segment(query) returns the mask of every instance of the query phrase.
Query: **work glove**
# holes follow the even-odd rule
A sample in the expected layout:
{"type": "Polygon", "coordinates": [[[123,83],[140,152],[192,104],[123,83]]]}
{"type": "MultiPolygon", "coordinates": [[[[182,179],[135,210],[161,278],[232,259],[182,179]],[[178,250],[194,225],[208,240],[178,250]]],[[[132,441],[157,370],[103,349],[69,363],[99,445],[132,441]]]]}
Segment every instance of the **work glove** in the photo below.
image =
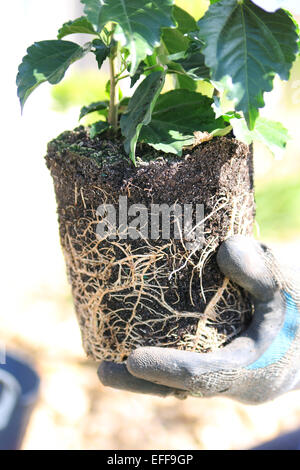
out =
{"type": "Polygon", "coordinates": [[[103,385],[135,392],[166,396],[174,395],[181,399],[190,396],[206,397],[217,396],[229,397],[248,404],[258,404],[272,399],[286,392],[300,387],[300,278],[299,271],[288,270],[279,265],[270,250],[264,245],[250,238],[237,235],[229,238],[221,244],[217,254],[217,262],[222,273],[229,279],[243,288],[249,293],[254,309],[253,317],[249,327],[229,344],[214,352],[204,354],[167,348],[153,347],[142,347],[133,351],[128,358],[126,364],[119,364],[103,361],[98,368],[98,375],[103,385]]]}

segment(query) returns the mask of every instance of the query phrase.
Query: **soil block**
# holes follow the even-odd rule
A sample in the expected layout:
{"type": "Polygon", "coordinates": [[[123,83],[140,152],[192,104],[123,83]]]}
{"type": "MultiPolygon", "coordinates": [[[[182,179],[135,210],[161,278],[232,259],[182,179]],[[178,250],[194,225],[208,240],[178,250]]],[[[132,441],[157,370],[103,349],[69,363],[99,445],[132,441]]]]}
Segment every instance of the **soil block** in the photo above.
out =
{"type": "Polygon", "coordinates": [[[53,178],[57,204],[60,236],[85,352],[95,360],[125,361],[132,350],[140,346],[160,346],[207,353],[221,347],[246,328],[251,319],[252,305],[246,293],[221,274],[216,263],[216,252],[220,243],[233,234],[251,235],[254,217],[253,160],[251,148],[231,137],[215,138],[184,152],[182,158],[163,153],[141,144],[137,146],[137,167],[129,161],[120,139],[104,135],[91,139],[84,127],[63,133],[49,144],[46,160],[53,178]],[[163,228],[162,207],[173,208],[170,212],[170,233],[163,228]],[[116,218],[107,219],[108,207],[114,209],[116,218]],[[195,207],[203,208],[201,224],[195,207]],[[189,219],[193,225],[187,230],[183,222],[189,219]],[[152,234],[153,220],[158,224],[152,234]],[[126,232],[125,219],[130,228],[126,232]]]}

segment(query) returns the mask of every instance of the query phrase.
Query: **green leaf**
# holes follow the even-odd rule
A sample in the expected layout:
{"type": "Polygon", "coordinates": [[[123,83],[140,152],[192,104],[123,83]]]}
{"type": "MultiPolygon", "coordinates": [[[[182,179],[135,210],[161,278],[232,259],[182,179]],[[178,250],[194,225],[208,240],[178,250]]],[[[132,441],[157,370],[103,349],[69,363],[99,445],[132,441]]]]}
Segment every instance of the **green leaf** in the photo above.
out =
{"type": "Polygon", "coordinates": [[[194,53],[195,46],[191,44],[194,42],[186,36],[178,29],[164,28],[162,35],[162,43],[158,50],[158,54],[159,62],[168,66],[168,73],[172,73],[176,74],[176,79],[177,87],[192,90],[196,90],[197,84],[193,81],[200,79],[209,77],[210,70],[204,65],[204,56],[199,52],[194,53]]]}
{"type": "Polygon", "coordinates": [[[177,29],[166,28],[163,30],[162,37],[162,41],[167,51],[168,55],[176,54],[177,53],[181,51],[186,51],[186,50],[189,45],[189,39],[185,36],[177,29]]]}
{"type": "Polygon", "coordinates": [[[140,139],[138,139],[146,142],[155,148],[162,151],[173,153],[180,156],[182,153],[182,147],[193,144],[195,131],[203,131],[212,132],[218,129],[224,128],[224,122],[222,118],[216,120],[212,107],[213,100],[196,92],[178,89],[170,91],[164,94],[160,95],[153,110],[151,122],[141,130],[140,139]]]}
{"type": "Polygon", "coordinates": [[[92,124],[90,128],[89,133],[90,137],[93,138],[97,135],[99,135],[105,131],[110,127],[109,123],[104,121],[99,121],[97,122],[92,124]]]}
{"type": "Polygon", "coordinates": [[[129,97],[125,97],[121,99],[118,105],[118,112],[119,114],[123,114],[127,111],[128,105],[130,101],[130,99],[129,97]]]}
{"type": "Polygon", "coordinates": [[[196,91],[197,89],[197,82],[191,78],[187,75],[183,75],[179,73],[177,73],[176,78],[176,84],[175,88],[184,89],[192,91],[196,91]]]}
{"type": "Polygon", "coordinates": [[[138,80],[139,80],[141,76],[144,72],[144,67],[145,69],[146,65],[144,61],[141,61],[135,73],[131,78],[130,83],[130,88],[132,88],[138,80]]]}
{"type": "Polygon", "coordinates": [[[98,65],[99,70],[100,69],[104,61],[108,56],[110,51],[110,48],[105,45],[103,41],[99,39],[96,39],[92,41],[92,45],[93,47],[92,52],[95,54],[98,65]]]}
{"type": "Polygon", "coordinates": [[[251,132],[248,128],[244,119],[240,119],[234,118],[229,120],[233,128],[233,131],[237,139],[241,140],[248,145],[255,141],[259,141],[266,145],[268,149],[272,152],[274,156],[280,156],[284,150],[290,137],[289,137],[287,129],[280,123],[259,116],[256,121],[254,129],[251,132]]]}
{"type": "Polygon", "coordinates": [[[120,118],[120,125],[122,133],[125,138],[124,146],[125,150],[130,156],[131,160],[135,163],[135,153],[136,143],[142,126],[147,125],[151,120],[152,111],[156,101],[163,86],[165,76],[163,72],[156,71],[147,76],[138,87],[130,100],[126,113],[120,118]]]}
{"type": "Polygon", "coordinates": [[[174,4],[173,9],[173,17],[175,20],[177,24],[177,28],[181,33],[185,34],[194,31],[199,29],[195,20],[191,15],[181,8],[174,4]]]}
{"type": "Polygon", "coordinates": [[[82,4],[86,5],[85,6],[84,9],[84,13],[85,13],[89,21],[95,26],[96,26],[98,32],[99,20],[99,15],[104,2],[104,0],[80,0],[82,4]]]}
{"type": "Polygon", "coordinates": [[[210,70],[205,64],[205,57],[201,51],[203,47],[203,41],[200,40],[198,36],[198,32],[193,32],[188,34],[189,39],[189,44],[187,50],[182,54],[174,55],[170,57],[173,61],[180,65],[182,69],[188,76],[194,80],[205,79],[210,79],[210,70]]]}
{"type": "Polygon", "coordinates": [[[77,19],[64,23],[62,27],[59,29],[57,37],[59,39],[61,39],[67,35],[78,33],[93,34],[97,34],[93,26],[88,20],[86,17],[83,16],[77,19]]]}
{"type": "Polygon", "coordinates": [[[193,52],[191,48],[189,53],[188,50],[184,59],[180,59],[176,62],[181,65],[183,69],[189,77],[195,80],[204,79],[210,79],[210,70],[205,64],[205,60],[204,55],[200,52],[193,52]]]}
{"type": "Polygon", "coordinates": [[[88,114],[93,112],[107,109],[109,104],[108,101],[97,101],[99,102],[94,102],[87,106],[82,107],[80,111],[79,120],[81,119],[88,114]]]}
{"type": "Polygon", "coordinates": [[[46,81],[52,84],[56,84],[60,82],[69,66],[75,61],[81,58],[88,50],[83,48],[72,42],[60,40],[50,40],[35,43],[27,49],[27,54],[23,59],[19,67],[16,81],[18,89],[17,93],[20,101],[21,107],[23,110],[24,104],[28,97],[37,86],[46,81]]]}
{"type": "Polygon", "coordinates": [[[236,101],[235,109],[243,112],[249,128],[253,130],[258,114],[258,109],[264,106],[263,93],[272,89],[274,76],[278,74],[282,79],[287,80],[298,49],[296,28],[292,20],[286,12],[281,9],[274,13],[269,13],[258,7],[249,0],[222,0],[210,6],[206,14],[198,23],[200,30],[199,34],[206,44],[203,50],[206,65],[212,70],[212,79],[216,81],[223,81],[223,85],[228,94],[228,98],[236,101]]]}
{"type": "Polygon", "coordinates": [[[82,0],[86,5],[85,11],[90,21],[94,21],[97,16],[100,30],[109,22],[113,22],[119,25],[117,38],[130,52],[129,60],[131,63],[130,75],[134,75],[140,62],[148,55],[152,54],[154,48],[160,44],[161,27],[170,27],[175,26],[172,17],[172,7],[174,0],[109,0],[98,2],[98,8],[95,8],[95,1],[82,0]]]}

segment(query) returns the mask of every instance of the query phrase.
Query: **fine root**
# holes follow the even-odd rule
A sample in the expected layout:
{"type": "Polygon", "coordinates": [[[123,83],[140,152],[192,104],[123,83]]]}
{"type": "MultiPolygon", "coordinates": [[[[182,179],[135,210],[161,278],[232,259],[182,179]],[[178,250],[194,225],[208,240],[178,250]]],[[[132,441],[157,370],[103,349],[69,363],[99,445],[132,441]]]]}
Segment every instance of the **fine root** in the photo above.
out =
{"type": "MultiPolygon", "coordinates": [[[[85,350],[95,360],[111,360],[117,362],[123,362],[133,349],[147,345],[170,347],[201,352],[210,351],[219,347],[241,331],[245,316],[249,311],[249,306],[242,296],[240,291],[227,279],[223,279],[220,286],[203,286],[203,273],[208,262],[215,253],[219,243],[218,237],[212,235],[210,230],[204,231],[204,247],[196,245],[194,249],[188,249],[187,241],[191,238],[182,233],[179,241],[174,239],[155,241],[143,237],[143,231],[140,227],[140,239],[135,241],[124,239],[124,233],[118,232],[112,237],[114,227],[108,228],[104,236],[96,236],[96,228],[100,218],[96,210],[84,211],[90,215],[78,220],[74,225],[67,225],[62,240],[63,247],[85,350]],[[181,311],[179,307],[185,295],[188,296],[190,307],[188,311],[181,311]],[[183,278],[188,278],[188,282],[184,284],[185,292],[182,286],[183,278]]],[[[230,223],[228,227],[228,236],[234,233],[247,233],[247,221],[252,219],[246,215],[251,206],[249,195],[233,199],[225,194],[220,199],[211,201],[211,210],[202,222],[205,226],[217,211],[224,211],[230,223]]],[[[79,197],[86,209],[86,203],[82,188],[74,187],[74,201],[76,206],[79,197]]],[[[104,200],[107,195],[102,191],[104,200]]]]}

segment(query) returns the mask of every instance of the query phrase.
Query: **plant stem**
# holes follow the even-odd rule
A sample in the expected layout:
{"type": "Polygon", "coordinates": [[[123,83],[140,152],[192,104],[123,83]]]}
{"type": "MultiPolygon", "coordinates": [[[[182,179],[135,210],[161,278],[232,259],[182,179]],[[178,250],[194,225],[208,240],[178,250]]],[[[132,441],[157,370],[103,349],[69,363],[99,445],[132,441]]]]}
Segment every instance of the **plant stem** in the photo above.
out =
{"type": "Polygon", "coordinates": [[[114,33],[116,26],[115,24],[112,24],[110,34],[110,49],[109,60],[110,82],[110,100],[108,114],[108,121],[111,126],[115,131],[117,129],[118,121],[118,114],[117,93],[117,78],[115,72],[115,61],[117,57],[118,47],[117,43],[114,40],[114,33]]]}
{"type": "Polygon", "coordinates": [[[115,64],[116,52],[117,51],[113,50],[109,58],[110,80],[110,101],[109,106],[108,121],[111,126],[115,129],[117,128],[117,95],[116,90],[117,92],[117,86],[116,88],[117,83],[115,75],[115,64]]]}

